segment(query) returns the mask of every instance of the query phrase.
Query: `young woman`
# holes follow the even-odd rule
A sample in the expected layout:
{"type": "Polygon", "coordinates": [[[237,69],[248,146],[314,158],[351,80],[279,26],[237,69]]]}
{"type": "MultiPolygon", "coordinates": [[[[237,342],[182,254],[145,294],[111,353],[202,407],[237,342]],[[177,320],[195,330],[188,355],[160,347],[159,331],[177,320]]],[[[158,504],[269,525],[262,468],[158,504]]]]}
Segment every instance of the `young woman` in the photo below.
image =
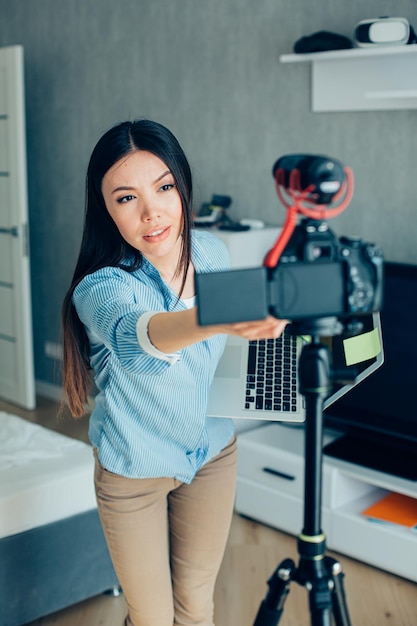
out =
{"type": "Polygon", "coordinates": [[[278,337],[286,324],[270,316],[263,321],[203,327],[197,324],[193,273],[228,269],[229,259],[225,246],[214,235],[192,230],[192,183],[189,165],[180,145],[169,129],[149,120],[121,123],[105,133],[94,148],[88,167],[85,223],[81,247],[72,283],[63,304],[64,351],[63,381],[66,401],[75,418],[84,415],[89,392],[89,368],[93,368],[97,393],[89,424],[89,435],[96,457],[95,484],[98,508],[109,550],[128,605],[127,626],[213,625],[213,593],[231,522],[235,491],[236,445],[232,420],[212,418],[206,416],[207,395],[213,375],[225,344],[226,334],[240,335],[249,339],[278,337]]]}

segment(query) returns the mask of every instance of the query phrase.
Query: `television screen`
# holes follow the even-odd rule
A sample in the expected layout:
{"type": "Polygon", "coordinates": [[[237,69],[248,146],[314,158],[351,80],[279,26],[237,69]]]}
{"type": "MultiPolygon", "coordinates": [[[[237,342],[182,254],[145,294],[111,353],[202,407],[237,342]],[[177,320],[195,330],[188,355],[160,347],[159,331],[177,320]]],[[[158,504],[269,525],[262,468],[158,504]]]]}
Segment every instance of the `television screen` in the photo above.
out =
{"type": "Polygon", "coordinates": [[[326,454],[417,481],[417,410],[415,403],[417,383],[417,265],[385,262],[384,300],[381,315],[381,323],[384,352],[384,364],[325,411],[325,425],[341,431],[346,435],[323,449],[326,454]]]}

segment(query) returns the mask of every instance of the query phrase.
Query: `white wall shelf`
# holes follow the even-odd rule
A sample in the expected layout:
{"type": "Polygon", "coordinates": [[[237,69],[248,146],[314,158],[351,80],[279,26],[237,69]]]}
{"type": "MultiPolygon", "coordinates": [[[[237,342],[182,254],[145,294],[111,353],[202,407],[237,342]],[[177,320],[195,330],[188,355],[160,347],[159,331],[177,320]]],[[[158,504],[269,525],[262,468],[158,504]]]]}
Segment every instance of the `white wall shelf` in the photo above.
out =
{"type": "MultiPolygon", "coordinates": [[[[322,528],[327,537],[327,547],[395,574],[417,582],[417,532],[402,526],[370,522],[361,512],[389,492],[396,492],[417,498],[417,483],[326,456],[323,457],[323,469],[322,528]]],[[[302,428],[288,427],[275,422],[238,435],[238,477],[235,509],[239,513],[294,535],[301,533],[303,522],[304,486],[304,436],[302,428]]],[[[334,438],[335,434],[327,433],[324,440],[325,444],[334,438]]]]}
{"type": "Polygon", "coordinates": [[[406,45],[369,48],[359,48],[303,54],[280,55],[280,63],[296,63],[307,62],[311,63],[311,107],[314,112],[411,109],[417,108],[417,45],[406,45]]]}

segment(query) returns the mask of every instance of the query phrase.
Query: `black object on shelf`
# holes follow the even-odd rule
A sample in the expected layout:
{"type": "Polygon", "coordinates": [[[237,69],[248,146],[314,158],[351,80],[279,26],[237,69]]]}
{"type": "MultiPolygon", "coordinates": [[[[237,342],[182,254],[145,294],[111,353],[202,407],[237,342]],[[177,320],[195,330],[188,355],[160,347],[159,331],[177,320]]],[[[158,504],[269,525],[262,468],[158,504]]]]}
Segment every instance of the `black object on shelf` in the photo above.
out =
{"type": "Polygon", "coordinates": [[[352,40],[340,34],[327,31],[319,31],[307,36],[305,36],[296,41],[293,47],[294,53],[309,53],[336,50],[349,49],[354,47],[352,40]]]}
{"type": "Polygon", "coordinates": [[[417,481],[417,469],[415,445],[406,446],[404,442],[402,445],[395,445],[393,441],[392,437],[378,435],[368,439],[362,435],[360,437],[353,434],[346,434],[330,443],[325,446],[323,451],[326,455],[355,464],[413,481],[417,481]]]}

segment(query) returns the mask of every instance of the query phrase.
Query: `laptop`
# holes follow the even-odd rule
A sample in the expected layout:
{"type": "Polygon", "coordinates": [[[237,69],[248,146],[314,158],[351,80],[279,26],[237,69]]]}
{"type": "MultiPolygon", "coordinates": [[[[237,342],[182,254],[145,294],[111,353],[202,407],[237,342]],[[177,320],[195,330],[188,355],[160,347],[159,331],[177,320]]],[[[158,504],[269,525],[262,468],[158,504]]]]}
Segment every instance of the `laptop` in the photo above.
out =
{"type": "MultiPolygon", "coordinates": [[[[298,372],[299,358],[304,344],[309,341],[309,337],[293,335],[288,326],[279,339],[250,341],[234,336],[228,336],[225,350],[216,370],[209,396],[208,415],[214,417],[224,417],[292,422],[303,422],[305,418],[305,401],[299,391],[298,372]]],[[[343,368],[345,375],[345,382],[334,382],[331,393],[324,401],[323,408],[325,409],[381,366],[383,362],[382,336],[379,312],[362,317],[363,329],[361,333],[352,337],[337,336],[323,339],[329,348],[334,369],[339,371],[343,368]]]]}

